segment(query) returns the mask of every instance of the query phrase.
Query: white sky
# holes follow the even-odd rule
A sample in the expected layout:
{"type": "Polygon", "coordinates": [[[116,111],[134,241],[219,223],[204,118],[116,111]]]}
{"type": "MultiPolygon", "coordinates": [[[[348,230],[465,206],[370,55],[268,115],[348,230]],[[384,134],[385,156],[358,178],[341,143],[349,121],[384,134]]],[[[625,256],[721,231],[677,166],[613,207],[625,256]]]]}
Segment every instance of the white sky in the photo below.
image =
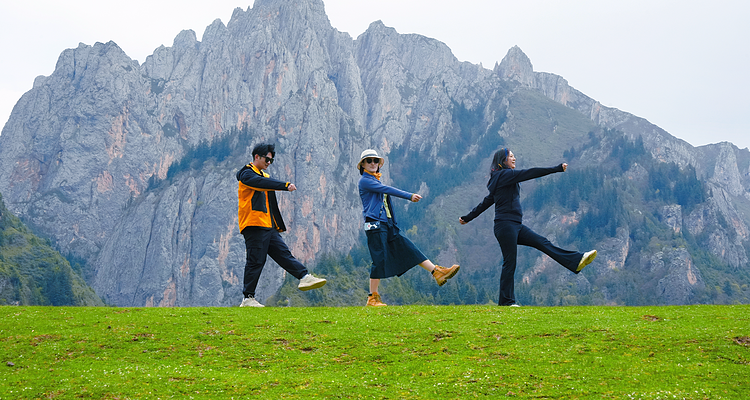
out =
{"type": "MultiPolygon", "coordinates": [[[[623,110],[644,118],[696,146],[724,141],[732,142],[742,149],[750,146],[750,2],[743,0],[587,0],[460,0],[323,0],[332,26],[356,38],[374,21],[378,20],[402,33],[417,33],[446,42],[458,59],[491,68],[502,59],[512,46],[518,45],[531,59],[535,71],[550,72],[564,77],[570,85],[605,105],[623,110]]],[[[217,17],[227,24],[235,7],[247,9],[252,0],[150,0],[111,1],[107,0],[30,0],[26,1],[4,1],[0,7],[0,126],[5,124],[13,107],[23,93],[31,89],[35,76],[52,74],[59,54],[65,49],[113,40],[132,58],[142,63],[159,45],[171,46],[176,35],[183,29],[193,29],[200,41],[206,27],[217,17]]]]}

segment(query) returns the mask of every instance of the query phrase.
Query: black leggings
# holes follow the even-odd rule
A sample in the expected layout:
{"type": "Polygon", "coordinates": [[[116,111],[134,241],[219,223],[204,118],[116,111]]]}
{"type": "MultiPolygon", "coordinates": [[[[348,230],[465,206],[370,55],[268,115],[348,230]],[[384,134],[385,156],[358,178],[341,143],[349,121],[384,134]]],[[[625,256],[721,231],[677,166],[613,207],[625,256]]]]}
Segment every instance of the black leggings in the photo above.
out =
{"type": "Polygon", "coordinates": [[[510,305],[515,303],[514,290],[514,277],[517,261],[517,246],[522,245],[532,247],[541,251],[566,268],[575,273],[583,254],[576,251],[565,250],[555,246],[546,238],[536,233],[521,223],[512,221],[495,221],[494,233],[503,253],[503,262],[500,281],[500,291],[498,305],[510,305]]]}

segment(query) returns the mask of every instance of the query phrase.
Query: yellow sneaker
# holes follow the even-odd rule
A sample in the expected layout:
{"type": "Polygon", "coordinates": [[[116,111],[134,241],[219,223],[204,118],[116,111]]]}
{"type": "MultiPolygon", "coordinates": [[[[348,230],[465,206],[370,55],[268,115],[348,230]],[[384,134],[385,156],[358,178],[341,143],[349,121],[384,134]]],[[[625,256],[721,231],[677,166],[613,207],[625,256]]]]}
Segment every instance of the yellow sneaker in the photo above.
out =
{"type": "Polygon", "coordinates": [[[443,286],[448,280],[455,276],[458,271],[459,271],[460,267],[459,265],[454,265],[450,268],[446,268],[436,265],[434,270],[432,274],[436,281],[439,286],[443,286]]]}
{"type": "Polygon", "coordinates": [[[373,293],[369,295],[368,294],[368,298],[366,306],[378,307],[381,306],[386,306],[386,304],[381,301],[380,295],[376,292],[373,293]]]}

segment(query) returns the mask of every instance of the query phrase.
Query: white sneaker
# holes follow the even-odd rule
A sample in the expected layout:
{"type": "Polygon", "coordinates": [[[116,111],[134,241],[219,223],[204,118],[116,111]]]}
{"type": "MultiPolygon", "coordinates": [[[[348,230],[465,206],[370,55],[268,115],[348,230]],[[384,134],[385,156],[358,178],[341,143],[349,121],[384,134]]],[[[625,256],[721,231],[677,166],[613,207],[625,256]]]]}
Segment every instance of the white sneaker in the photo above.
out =
{"type": "Polygon", "coordinates": [[[240,305],[240,307],[264,307],[264,305],[263,305],[257,301],[254,297],[245,297],[240,305]]]}
{"type": "Polygon", "coordinates": [[[580,272],[583,268],[589,264],[595,259],[597,255],[597,251],[595,250],[591,250],[593,251],[586,252],[582,257],[577,268],[576,273],[580,272]]]}
{"type": "Polygon", "coordinates": [[[515,304],[512,304],[508,307],[522,307],[518,304],[514,303],[515,304]]]}
{"type": "Polygon", "coordinates": [[[300,281],[298,286],[299,290],[304,291],[320,288],[326,284],[326,279],[314,277],[313,275],[307,273],[300,281]]]}

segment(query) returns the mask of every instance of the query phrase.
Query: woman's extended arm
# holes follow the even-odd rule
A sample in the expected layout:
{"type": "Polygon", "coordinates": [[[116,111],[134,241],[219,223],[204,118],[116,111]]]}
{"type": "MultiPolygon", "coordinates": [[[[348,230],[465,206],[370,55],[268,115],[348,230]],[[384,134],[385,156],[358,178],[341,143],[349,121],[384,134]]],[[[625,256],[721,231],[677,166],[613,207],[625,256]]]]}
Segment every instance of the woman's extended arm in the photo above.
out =
{"type": "Polygon", "coordinates": [[[494,188],[499,187],[516,184],[525,181],[541,177],[558,172],[564,172],[568,165],[563,163],[555,167],[549,167],[545,168],[539,167],[520,170],[516,169],[504,169],[493,173],[489,185],[488,183],[488,188],[492,192],[494,188]]]}
{"type": "Polygon", "coordinates": [[[492,193],[491,193],[485,197],[480,204],[479,204],[472,210],[466,215],[459,218],[459,222],[462,224],[468,223],[490,207],[494,202],[494,198],[492,193]]]}
{"type": "MultiPolygon", "coordinates": [[[[413,201],[413,194],[387,185],[382,184],[379,180],[373,179],[361,179],[360,182],[360,187],[365,190],[378,193],[382,193],[406,199],[413,201]]],[[[421,195],[419,198],[421,199],[421,195]]]]}

